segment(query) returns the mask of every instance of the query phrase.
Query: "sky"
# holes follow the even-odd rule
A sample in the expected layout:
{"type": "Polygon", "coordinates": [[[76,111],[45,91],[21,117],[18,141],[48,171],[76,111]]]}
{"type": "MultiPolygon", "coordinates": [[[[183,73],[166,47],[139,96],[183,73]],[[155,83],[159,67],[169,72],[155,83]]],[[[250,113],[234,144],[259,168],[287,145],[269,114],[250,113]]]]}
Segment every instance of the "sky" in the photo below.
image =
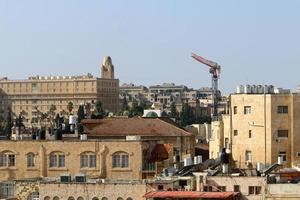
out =
{"type": "Polygon", "coordinates": [[[228,0],[224,1],[218,0],[153,0],[149,1],[133,0],[112,0],[108,1],[94,0],[0,0],[0,77],[6,76],[11,79],[24,79],[29,76],[40,75],[78,75],[90,73],[99,77],[101,64],[104,56],[111,56],[115,69],[115,76],[120,79],[120,83],[133,83],[137,85],[153,85],[169,82],[186,85],[193,88],[199,88],[211,85],[211,78],[207,66],[199,63],[191,58],[192,51],[221,65],[221,76],[219,82],[219,87],[223,93],[228,94],[235,91],[238,84],[272,84],[276,86],[296,90],[299,83],[300,65],[300,1],[261,0],[241,1],[228,0]]]}

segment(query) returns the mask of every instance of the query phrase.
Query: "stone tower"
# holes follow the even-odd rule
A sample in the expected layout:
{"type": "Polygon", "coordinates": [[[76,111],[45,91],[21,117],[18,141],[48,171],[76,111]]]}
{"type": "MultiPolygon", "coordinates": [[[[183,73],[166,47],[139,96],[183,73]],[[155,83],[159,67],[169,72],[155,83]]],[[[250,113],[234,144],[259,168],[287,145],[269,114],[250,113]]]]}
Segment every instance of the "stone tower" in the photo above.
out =
{"type": "Polygon", "coordinates": [[[109,56],[105,56],[107,57],[104,57],[101,69],[101,78],[106,79],[114,79],[114,67],[112,63],[111,57],[109,56]]]}

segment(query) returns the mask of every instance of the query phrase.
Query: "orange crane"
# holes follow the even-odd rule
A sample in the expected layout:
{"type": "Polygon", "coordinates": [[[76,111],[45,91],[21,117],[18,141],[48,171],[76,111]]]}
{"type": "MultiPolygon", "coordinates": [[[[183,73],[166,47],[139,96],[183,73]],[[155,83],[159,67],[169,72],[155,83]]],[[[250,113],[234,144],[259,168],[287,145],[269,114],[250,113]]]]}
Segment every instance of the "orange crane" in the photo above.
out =
{"type": "Polygon", "coordinates": [[[191,56],[192,57],[196,60],[206,65],[210,68],[209,71],[210,74],[212,74],[212,106],[213,104],[212,111],[212,118],[213,120],[217,119],[218,115],[218,110],[217,112],[218,106],[218,101],[219,97],[218,88],[218,80],[220,77],[221,66],[217,64],[218,63],[206,59],[194,53],[192,53],[191,56]]]}

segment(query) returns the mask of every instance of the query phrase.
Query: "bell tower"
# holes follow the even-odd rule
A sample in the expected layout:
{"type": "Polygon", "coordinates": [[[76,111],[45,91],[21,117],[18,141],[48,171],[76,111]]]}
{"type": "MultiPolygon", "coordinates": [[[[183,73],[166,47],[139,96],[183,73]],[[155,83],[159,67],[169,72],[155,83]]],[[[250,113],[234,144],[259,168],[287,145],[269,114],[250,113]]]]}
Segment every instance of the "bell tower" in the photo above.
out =
{"type": "Polygon", "coordinates": [[[106,79],[114,79],[114,67],[112,63],[111,57],[109,56],[105,56],[107,57],[104,57],[101,69],[101,78],[106,79]]]}

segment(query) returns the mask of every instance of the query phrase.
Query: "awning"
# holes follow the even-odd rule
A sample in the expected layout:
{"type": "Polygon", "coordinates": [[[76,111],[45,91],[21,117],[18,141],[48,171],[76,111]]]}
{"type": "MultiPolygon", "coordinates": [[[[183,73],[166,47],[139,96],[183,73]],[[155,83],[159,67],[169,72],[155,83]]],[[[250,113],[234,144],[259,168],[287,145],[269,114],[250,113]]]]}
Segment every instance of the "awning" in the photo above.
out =
{"type": "Polygon", "coordinates": [[[144,196],[146,199],[155,198],[159,198],[163,199],[167,198],[176,199],[186,198],[193,199],[203,198],[212,199],[228,199],[234,197],[235,197],[240,193],[232,192],[206,192],[186,191],[160,191],[158,192],[149,192],[144,195],[144,196]]]}
{"type": "Polygon", "coordinates": [[[151,159],[150,157],[149,162],[160,162],[169,158],[169,152],[171,148],[171,145],[169,144],[156,144],[151,153],[151,159]]]}

